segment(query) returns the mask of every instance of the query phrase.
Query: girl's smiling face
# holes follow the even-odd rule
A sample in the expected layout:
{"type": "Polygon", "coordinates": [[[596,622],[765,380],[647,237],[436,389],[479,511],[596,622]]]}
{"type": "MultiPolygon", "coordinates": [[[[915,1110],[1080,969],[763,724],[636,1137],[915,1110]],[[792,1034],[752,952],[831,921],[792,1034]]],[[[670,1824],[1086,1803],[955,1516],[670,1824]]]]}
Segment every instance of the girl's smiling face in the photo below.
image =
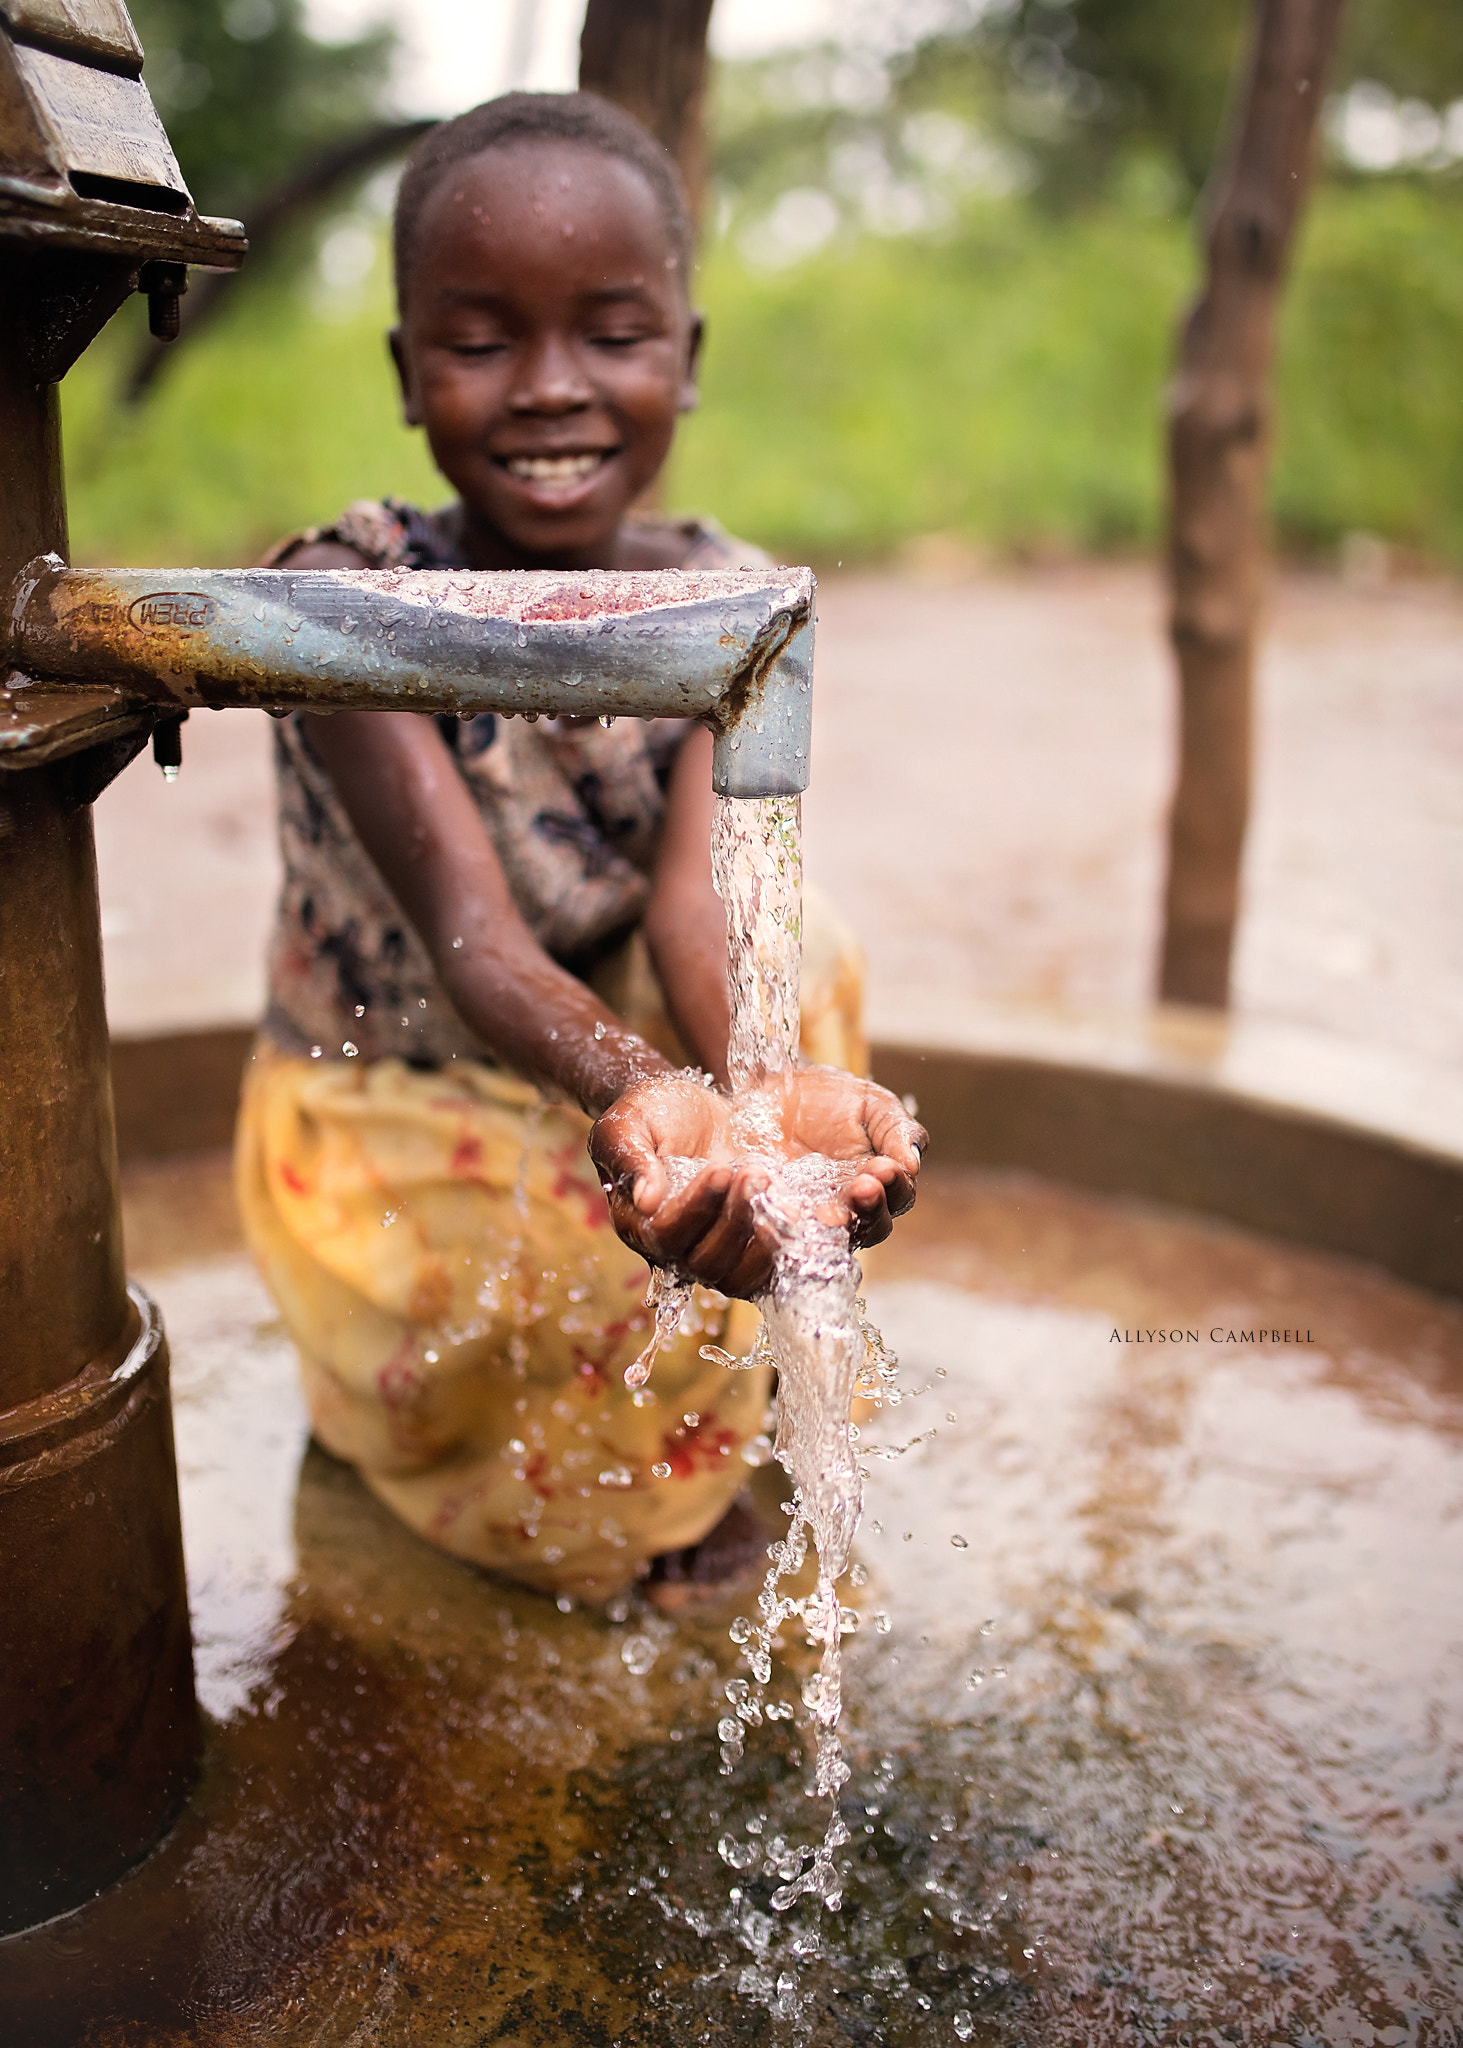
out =
{"type": "Polygon", "coordinates": [[[465,505],[468,550],[479,566],[615,567],[619,523],[665,462],[678,414],[695,403],[693,375],[700,330],[654,192],[635,166],[578,142],[513,141],[446,168],[422,209],[407,279],[402,324],[391,338],[409,422],[424,426],[435,461],[465,505]]]}

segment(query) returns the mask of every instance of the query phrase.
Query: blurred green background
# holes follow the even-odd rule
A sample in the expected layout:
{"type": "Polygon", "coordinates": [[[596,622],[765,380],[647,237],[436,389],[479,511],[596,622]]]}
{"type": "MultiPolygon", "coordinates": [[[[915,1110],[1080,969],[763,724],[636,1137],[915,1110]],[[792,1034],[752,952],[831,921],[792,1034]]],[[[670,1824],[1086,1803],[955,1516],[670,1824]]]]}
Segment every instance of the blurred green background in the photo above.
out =
{"type": "MultiPolygon", "coordinates": [[[[1176,321],[1196,279],[1195,219],[1247,13],[1240,0],[955,0],[919,9],[919,35],[892,5],[849,41],[717,70],[714,111],[715,170],[697,287],[710,324],[701,409],[684,427],[666,497],[817,567],[880,558],[931,535],[998,557],[1144,548],[1158,533],[1162,503],[1161,395],[1176,321]]],[[[1463,563],[1463,9],[1429,0],[1355,0],[1325,125],[1322,167],[1284,312],[1273,506],[1281,545],[1315,555],[1362,531],[1434,564],[1463,563]]],[[[393,174],[387,167],[299,217],[137,403],[123,394],[146,337],[140,304],[115,321],[64,386],[73,548],[78,561],[222,563],[252,559],[270,540],[365,495],[441,496],[418,438],[400,426],[382,336],[391,316],[385,242],[393,174]]],[[[200,206],[246,214],[310,147],[356,132],[389,104],[390,29],[345,45],[314,42],[296,0],[138,0],[149,76],[200,206]]]]}

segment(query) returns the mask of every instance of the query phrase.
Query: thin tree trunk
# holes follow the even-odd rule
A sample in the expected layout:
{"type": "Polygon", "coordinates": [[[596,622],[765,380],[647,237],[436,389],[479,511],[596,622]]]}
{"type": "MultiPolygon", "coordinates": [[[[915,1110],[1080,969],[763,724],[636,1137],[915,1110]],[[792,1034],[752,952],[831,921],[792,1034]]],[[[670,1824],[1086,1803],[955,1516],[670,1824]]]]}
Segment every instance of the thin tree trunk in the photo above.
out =
{"type": "Polygon", "coordinates": [[[693,218],[698,218],[705,188],[707,163],[704,116],[708,28],[713,0],[588,0],[580,47],[579,86],[610,99],[634,115],[664,144],[679,166],[691,203],[693,218]]]}
{"type": "Polygon", "coordinates": [[[1169,403],[1171,632],[1180,682],[1180,760],[1171,818],[1160,992],[1164,1000],[1221,1008],[1226,1005],[1250,787],[1252,666],[1267,549],[1265,493],[1271,438],[1270,374],[1277,312],[1289,256],[1308,185],[1324,82],[1337,43],[1343,0],[1255,0],[1253,43],[1231,133],[1213,180],[1207,218],[1205,284],[1184,322],[1169,403]]]}

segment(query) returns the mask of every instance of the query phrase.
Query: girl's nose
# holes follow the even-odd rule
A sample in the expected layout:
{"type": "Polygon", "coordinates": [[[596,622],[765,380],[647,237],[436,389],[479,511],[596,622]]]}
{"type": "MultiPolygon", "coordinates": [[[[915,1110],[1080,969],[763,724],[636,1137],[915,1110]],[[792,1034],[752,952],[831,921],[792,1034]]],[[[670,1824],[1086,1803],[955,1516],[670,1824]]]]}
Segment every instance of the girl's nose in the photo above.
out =
{"type": "Polygon", "coordinates": [[[565,335],[550,333],[537,338],[523,353],[508,401],[513,411],[560,413],[578,409],[590,403],[594,394],[575,347],[565,335]]]}

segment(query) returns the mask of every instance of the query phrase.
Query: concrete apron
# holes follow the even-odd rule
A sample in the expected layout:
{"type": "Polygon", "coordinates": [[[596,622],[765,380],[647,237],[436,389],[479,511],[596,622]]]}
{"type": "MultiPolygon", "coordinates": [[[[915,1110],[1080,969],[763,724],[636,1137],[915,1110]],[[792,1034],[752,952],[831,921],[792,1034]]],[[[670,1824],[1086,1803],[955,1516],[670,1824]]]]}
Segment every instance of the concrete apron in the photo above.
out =
{"type": "MultiPolygon", "coordinates": [[[[134,1874],[76,1913],[0,1945],[0,2004],[26,2043],[425,2042],[1119,2041],[1238,2026],[1246,2038],[1352,2038],[1359,2027],[1445,2028],[1463,2001],[1463,1971],[1447,1906],[1463,1879],[1463,1675],[1455,1597],[1463,1545],[1463,1314],[1457,1248],[1463,1151],[1422,1143],[1401,1095],[1375,1075],[1367,1121],[1332,1114],[1325,1092],[1356,1088],[1312,1047],[1302,1102],[1278,1098],[1283,1059],[1191,1019],[1123,1040],[931,1014],[930,1045],[881,1047],[880,1077],[915,1094],[939,1146],[920,1207],[870,1265],[870,1300],[919,1395],[867,1431],[897,1457],[872,1460],[847,1690],[851,1883],[842,1913],[771,1915],[767,1846],[820,1833],[800,1738],[786,1722],[753,1730],[738,1774],[717,1775],[715,1721],[738,1661],[725,1630],[754,1594],[742,1586],[698,1619],[568,1612],[440,1557],[394,1524],[348,1472],[308,1446],[288,1347],[236,1241],[222,1160],[186,1151],[127,1170],[128,1262],[160,1298],[172,1335],[184,1529],[208,1739],[201,1785],[169,1839],[134,1874]]],[[[147,1131],[144,1050],[118,1058],[119,1129],[147,1131]]],[[[789,1641],[780,1689],[795,1700],[807,1654],[789,1641]]],[[[775,1526],[775,1468],[751,1476],[775,1526]]],[[[229,1071],[217,1042],[197,1054],[199,1073],[229,1071]]],[[[198,1124],[217,1142],[224,1095],[198,1124]]]]}

